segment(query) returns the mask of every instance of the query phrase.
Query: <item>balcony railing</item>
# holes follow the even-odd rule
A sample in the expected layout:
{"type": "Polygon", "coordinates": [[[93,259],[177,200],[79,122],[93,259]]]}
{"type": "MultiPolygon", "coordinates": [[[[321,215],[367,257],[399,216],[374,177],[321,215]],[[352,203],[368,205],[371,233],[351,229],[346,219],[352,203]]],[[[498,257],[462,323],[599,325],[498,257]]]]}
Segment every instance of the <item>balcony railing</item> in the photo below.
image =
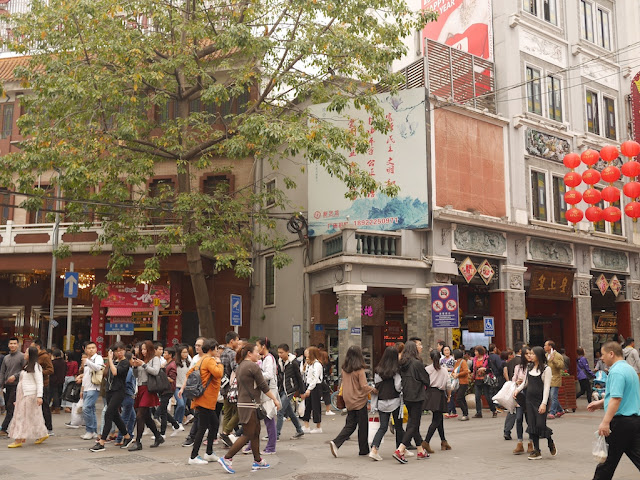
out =
{"type": "Polygon", "coordinates": [[[398,232],[387,232],[346,229],[338,233],[322,238],[323,258],[329,257],[341,254],[356,255],[387,256],[401,256],[400,247],[400,241],[402,234],[398,232]]]}

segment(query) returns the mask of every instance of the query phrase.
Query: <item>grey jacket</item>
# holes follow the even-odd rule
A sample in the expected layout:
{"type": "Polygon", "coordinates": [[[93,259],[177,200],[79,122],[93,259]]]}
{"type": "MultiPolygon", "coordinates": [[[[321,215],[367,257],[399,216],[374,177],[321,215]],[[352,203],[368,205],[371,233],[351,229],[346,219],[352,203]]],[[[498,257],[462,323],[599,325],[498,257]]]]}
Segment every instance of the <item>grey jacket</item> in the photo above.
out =
{"type": "Polygon", "coordinates": [[[626,361],[635,369],[636,373],[640,373],[640,356],[637,350],[634,347],[628,346],[623,349],[623,356],[626,361]]]}
{"type": "Polygon", "coordinates": [[[0,388],[4,388],[5,384],[10,385],[17,385],[20,373],[26,362],[23,353],[19,351],[6,355],[0,367],[0,388]],[[15,376],[15,381],[11,384],[6,381],[10,376],[15,376]]]}
{"type": "Polygon", "coordinates": [[[136,367],[134,374],[136,375],[138,386],[147,385],[149,375],[157,376],[161,368],[161,362],[160,357],[154,356],[154,358],[148,363],[140,367],[136,367]]]}

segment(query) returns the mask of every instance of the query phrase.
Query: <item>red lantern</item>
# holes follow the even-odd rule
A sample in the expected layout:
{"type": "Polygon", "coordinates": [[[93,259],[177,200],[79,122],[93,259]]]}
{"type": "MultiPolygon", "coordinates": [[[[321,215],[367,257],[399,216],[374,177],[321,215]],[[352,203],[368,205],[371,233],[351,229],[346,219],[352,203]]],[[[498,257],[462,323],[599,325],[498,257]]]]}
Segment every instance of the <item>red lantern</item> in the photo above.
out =
{"type": "Polygon", "coordinates": [[[566,203],[571,205],[575,205],[579,203],[582,199],[582,194],[579,192],[575,190],[570,190],[565,193],[564,198],[566,203]]]}
{"type": "Polygon", "coordinates": [[[586,164],[587,166],[591,166],[595,165],[598,161],[600,157],[600,153],[593,149],[589,149],[587,150],[581,154],[581,158],[582,162],[586,164]]]}
{"type": "Polygon", "coordinates": [[[609,183],[612,183],[616,181],[620,178],[621,173],[619,168],[615,166],[608,166],[602,170],[601,175],[601,179],[609,183]]]}
{"type": "Polygon", "coordinates": [[[591,185],[595,185],[596,184],[600,181],[601,177],[600,173],[597,170],[593,169],[587,169],[582,175],[582,180],[583,180],[585,184],[591,185]]]}
{"type": "Polygon", "coordinates": [[[565,155],[563,159],[563,164],[569,169],[573,169],[577,168],[580,164],[581,160],[579,155],[575,153],[570,153],[566,155],[565,155]]]}
{"type": "Polygon", "coordinates": [[[585,215],[587,219],[591,222],[598,222],[602,220],[603,216],[603,210],[599,207],[593,206],[588,208],[585,212],[585,215]]]}
{"type": "Polygon", "coordinates": [[[583,199],[587,204],[594,205],[600,202],[602,198],[601,193],[601,192],[596,189],[592,188],[590,188],[585,191],[583,195],[583,199]]]}
{"type": "Polygon", "coordinates": [[[579,222],[583,219],[584,214],[583,213],[580,209],[574,207],[565,212],[565,218],[570,222],[575,224],[579,222]]]}
{"type": "Polygon", "coordinates": [[[629,161],[624,163],[621,168],[622,174],[628,177],[632,178],[640,175],[640,163],[636,161],[629,161]]]}
{"type": "Polygon", "coordinates": [[[606,208],[603,211],[603,219],[608,222],[613,223],[619,221],[621,218],[622,213],[621,213],[620,209],[616,207],[611,206],[606,208]]]}
{"type": "Polygon", "coordinates": [[[582,183],[582,175],[576,172],[568,172],[564,177],[564,181],[565,185],[572,188],[576,187],[582,183]]]}
{"type": "Polygon", "coordinates": [[[626,215],[636,221],[636,219],[640,217],[640,203],[634,201],[627,204],[624,209],[626,215]]]}
{"type": "Polygon", "coordinates": [[[626,196],[632,199],[637,199],[640,195],[640,183],[635,181],[627,183],[623,187],[623,191],[625,195],[626,196]]]}
{"type": "Polygon", "coordinates": [[[611,203],[617,202],[620,198],[620,191],[616,188],[612,186],[608,186],[603,189],[601,194],[602,196],[602,200],[611,203]]]}
{"type": "Polygon", "coordinates": [[[624,141],[621,146],[621,151],[624,156],[629,157],[634,157],[640,154],[640,144],[634,141],[624,141]]]}
{"type": "Polygon", "coordinates": [[[600,157],[607,162],[611,162],[615,160],[619,156],[619,152],[617,148],[615,146],[609,145],[611,146],[606,146],[601,149],[600,152],[600,157]]]}

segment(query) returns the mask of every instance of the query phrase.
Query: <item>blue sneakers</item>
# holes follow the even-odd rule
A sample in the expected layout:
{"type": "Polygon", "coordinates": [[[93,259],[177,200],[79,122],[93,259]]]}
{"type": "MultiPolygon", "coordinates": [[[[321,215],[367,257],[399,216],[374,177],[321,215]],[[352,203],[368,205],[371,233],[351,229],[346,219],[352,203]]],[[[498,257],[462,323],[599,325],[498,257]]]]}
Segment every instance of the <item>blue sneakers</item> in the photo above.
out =
{"type": "Polygon", "coordinates": [[[219,457],[218,462],[224,469],[227,473],[232,474],[236,473],[235,472],[232,468],[232,460],[228,460],[223,457],[219,457]]]}
{"type": "Polygon", "coordinates": [[[252,472],[253,471],[261,469],[266,469],[270,467],[270,465],[263,459],[261,459],[260,462],[256,462],[254,461],[251,468],[252,468],[252,472]]]}

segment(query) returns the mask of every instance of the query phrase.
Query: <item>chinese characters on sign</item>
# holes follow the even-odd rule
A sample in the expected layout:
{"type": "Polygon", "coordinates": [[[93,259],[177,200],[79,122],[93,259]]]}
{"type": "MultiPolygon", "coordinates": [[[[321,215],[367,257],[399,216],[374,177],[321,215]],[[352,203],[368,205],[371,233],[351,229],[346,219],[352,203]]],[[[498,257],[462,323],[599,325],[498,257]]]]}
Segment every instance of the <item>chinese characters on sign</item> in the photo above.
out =
{"type": "Polygon", "coordinates": [[[447,285],[445,286],[437,286],[431,287],[432,328],[459,328],[459,316],[458,293],[458,289],[457,285],[447,285]]]}
{"type": "MultiPolygon", "coordinates": [[[[373,308],[374,307],[365,305],[361,307],[361,316],[373,317],[373,308]]],[[[338,304],[336,304],[334,315],[338,316],[338,304]]]]}
{"type": "Polygon", "coordinates": [[[572,299],[573,272],[569,271],[565,271],[544,269],[533,269],[531,275],[531,280],[529,296],[533,298],[543,298],[572,299]]]}

